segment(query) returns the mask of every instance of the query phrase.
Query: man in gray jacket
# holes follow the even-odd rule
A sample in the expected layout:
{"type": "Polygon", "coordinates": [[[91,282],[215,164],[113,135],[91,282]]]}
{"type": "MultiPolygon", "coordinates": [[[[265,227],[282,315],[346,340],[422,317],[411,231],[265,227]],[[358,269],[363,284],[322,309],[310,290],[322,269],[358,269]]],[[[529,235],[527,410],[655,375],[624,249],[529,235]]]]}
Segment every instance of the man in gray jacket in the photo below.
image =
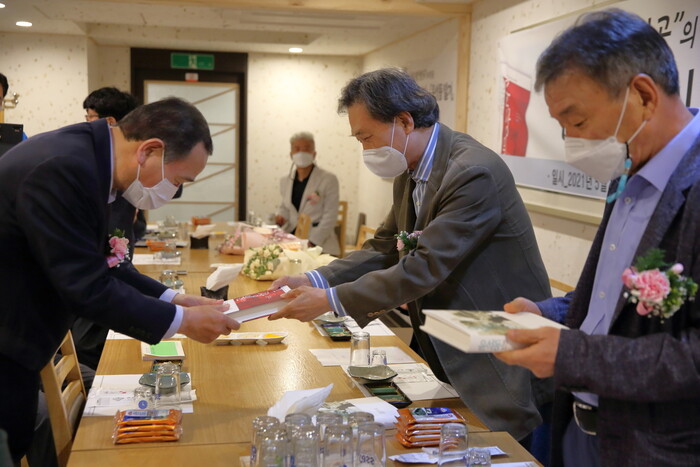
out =
{"type": "Polygon", "coordinates": [[[365,243],[363,249],[305,275],[281,278],[272,287],[288,284],[294,289],[286,295],[291,301],[270,319],[291,318],[308,321],[330,309],[341,315],[351,315],[362,327],[387,310],[408,302],[414,332],[423,354],[437,376],[453,385],[469,408],[493,430],[507,430],[517,439],[523,439],[542,421],[532,397],[531,372],[502,364],[490,354],[466,354],[419,331],[424,319],[422,308],[486,310],[501,309],[504,303],[520,294],[545,298],[550,294],[547,277],[528,215],[509,171],[499,156],[467,135],[453,131],[438,123],[439,111],[435,98],[421,87],[406,73],[397,69],[383,69],[365,74],[349,82],[342,92],[338,108],[348,113],[352,134],[362,143],[365,164],[376,176],[394,178],[392,208],[373,239],[365,243]],[[417,236],[417,243],[397,250],[397,234],[403,231],[417,236]]]}

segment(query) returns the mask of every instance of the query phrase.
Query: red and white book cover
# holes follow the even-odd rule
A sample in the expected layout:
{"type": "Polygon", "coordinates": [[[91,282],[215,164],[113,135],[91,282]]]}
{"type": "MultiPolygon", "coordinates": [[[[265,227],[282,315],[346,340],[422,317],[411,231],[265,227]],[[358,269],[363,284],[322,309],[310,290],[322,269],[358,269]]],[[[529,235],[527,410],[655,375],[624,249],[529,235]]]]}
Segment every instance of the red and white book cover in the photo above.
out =
{"type": "Polygon", "coordinates": [[[229,315],[239,322],[243,322],[271,315],[279,310],[286,302],[279,297],[291,290],[288,286],[284,286],[278,289],[262,291],[257,293],[243,296],[234,299],[228,300],[225,303],[229,304],[229,308],[225,313],[229,315]]]}

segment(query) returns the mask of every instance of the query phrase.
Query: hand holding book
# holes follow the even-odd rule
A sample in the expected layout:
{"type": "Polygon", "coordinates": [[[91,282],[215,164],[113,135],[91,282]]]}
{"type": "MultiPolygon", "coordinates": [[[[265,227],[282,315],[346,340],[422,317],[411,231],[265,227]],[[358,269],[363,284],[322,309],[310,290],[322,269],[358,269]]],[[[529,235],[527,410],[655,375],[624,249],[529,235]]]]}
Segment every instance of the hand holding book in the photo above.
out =
{"type": "Polygon", "coordinates": [[[535,329],[525,329],[509,330],[506,335],[508,339],[516,343],[526,347],[519,349],[494,354],[499,359],[510,365],[518,365],[527,368],[534,373],[537,377],[542,378],[553,376],[561,329],[550,327],[543,327],[535,329]]]}

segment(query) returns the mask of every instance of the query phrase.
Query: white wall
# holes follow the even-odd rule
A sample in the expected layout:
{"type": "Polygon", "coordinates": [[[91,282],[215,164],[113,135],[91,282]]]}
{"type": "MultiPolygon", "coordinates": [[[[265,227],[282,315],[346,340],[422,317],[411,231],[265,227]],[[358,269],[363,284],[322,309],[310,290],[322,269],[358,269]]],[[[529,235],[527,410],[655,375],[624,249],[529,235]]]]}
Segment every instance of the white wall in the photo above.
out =
{"type": "Polygon", "coordinates": [[[4,117],[7,123],[24,123],[25,133],[29,136],[55,129],[68,124],[84,121],[82,103],[88,92],[88,66],[87,39],[83,37],[18,33],[0,33],[0,54],[1,72],[7,76],[11,92],[17,92],[20,96],[19,105],[14,109],[6,109],[4,117]]]}
{"type": "Polygon", "coordinates": [[[131,81],[130,48],[123,46],[98,46],[99,54],[97,58],[97,75],[94,87],[90,89],[91,92],[102,87],[112,86],[127,92],[131,92],[131,81]]]}
{"type": "Polygon", "coordinates": [[[303,55],[249,54],[248,69],[248,127],[247,144],[248,208],[264,218],[275,211],[280,202],[279,179],[288,174],[291,166],[289,137],[298,131],[310,131],[315,137],[318,165],[336,174],[340,185],[340,199],[349,201],[348,233],[352,239],[357,216],[356,194],[358,190],[357,163],[359,152],[355,139],[348,136],[350,132],[346,117],[337,114],[337,101],[341,88],[361,71],[361,59],[352,57],[308,56],[303,55]]]}
{"type": "MultiPolygon", "coordinates": [[[[498,149],[498,129],[499,121],[497,96],[498,58],[498,41],[511,32],[604,3],[610,3],[602,0],[483,0],[474,4],[472,15],[472,29],[470,63],[468,117],[469,133],[478,140],[492,149],[498,149]]],[[[549,276],[575,286],[598,226],[530,212],[540,248],[549,276]]],[[[542,99],[542,94],[535,94],[532,99],[542,99]]]]}
{"type": "MultiPolygon", "coordinates": [[[[412,69],[423,68],[424,63],[443,77],[440,81],[456,83],[457,70],[457,48],[458,20],[451,20],[439,24],[427,30],[366,55],[363,61],[363,73],[390,66],[412,69]]],[[[360,143],[356,143],[358,180],[359,191],[357,195],[360,211],[367,213],[367,224],[372,227],[377,227],[384,219],[392,203],[392,181],[378,178],[362,164],[360,143]]],[[[452,126],[456,115],[443,112],[441,106],[441,121],[452,126]]]]}

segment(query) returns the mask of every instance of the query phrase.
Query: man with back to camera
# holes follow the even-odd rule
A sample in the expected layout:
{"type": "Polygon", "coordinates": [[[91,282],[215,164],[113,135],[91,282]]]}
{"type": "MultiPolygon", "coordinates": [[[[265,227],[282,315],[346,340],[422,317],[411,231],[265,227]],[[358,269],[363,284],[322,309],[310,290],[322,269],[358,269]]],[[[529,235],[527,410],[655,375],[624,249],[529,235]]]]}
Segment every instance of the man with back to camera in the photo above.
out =
{"type": "Polygon", "coordinates": [[[321,246],[324,252],[336,256],[340,254],[340,249],[337,236],[334,231],[338,216],[339,196],[338,178],[333,174],[317,166],[314,136],[308,132],[300,132],[293,135],[290,139],[291,150],[290,155],[293,165],[292,173],[280,179],[280,189],[282,200],[275,221],[280,227],[288,232],[295,232],[298,215],[304,213],[309,215],[312,223],[308,236],[309,244],[321,246]]]}
{"type": "MultiPolygon", "coordinates": [[[[700,284],[700,123],[697,109],[687,109],[680,96],[677,70],[672,52],[661,35],[641,18],[621,10],[613,9],[581,15],[574,26],[561,33],[540,56],[537,66],[536,90],[542,89],[551,115],[564,129],[567,161],[604,183],[614,178],[603,218],[574,294],[536,304],[521,297],[506,306],[506,311],[530,311],[567,324],[572,330],[545,329],[509,331],[508,337],[529,347],[499,355],[505,362],[525,366],[541,377],[553,375],[557,390],[553,414],[553,465],[579,466],[612,465],[700,465],[700,331],[700,307],[697,301],[680,300],[678,309],[667,314],[647,313],[625,297],[629,287],[623,284],[624,271],[657,247],[668,265],[660,267],[662,272],[675,263],[674,269],[700,284]]],[[[660,298],[674,286],[657,275],[649,290],[657,288],[660,298]]]]}
{"type": "Polygon", "coordinates": [[[118,190],[137,207],[162,204],[168,201],[183,182],[193,180],[205,167],[212,145],[207,123],[197,109],[181,100],[170,98],[137,108],[115,126],[110,127],[106,120],[77,124],[34,137],[9,151],[0,161],[0,254],[0,292],[5,298],[0,318],[0,371],[11,384],[0,385],[0,427],[8,431],[10,449],[15,462],[19,461],[31,439],[39,384],[39,371],[51,358],[76,316],[82,316],[146,342],[154,343],[179,331],[200,342],[208,342],[239,327],[238,323],[223,313],[229,306],[201,297],[174,293],[156,281],[135,272],[117,278],[110,274],[108,263],[117,267],[108,249],[107,206],[118,190]]]}
{"type": "Polygon", "coordinates": [[[354,318],[363,327],[387,310],[408,302],[413,329],[423,355],[439,378],[452,384],[462,399],[491,430],[506,430],[517,439],[523,439],[542,421],[535,404],[529,371],[515,371],[488,354],[466,354],[423,333],[418,327],[424,320],[422,308],[485,310],[500,309],[504,303],[523,293],[532,293],[542,299],[550,296],[548,281],[529,218],[510,173],[500,157],[467,135],[453,131],[438,122],[439,110],[435,97],[423,89],[404,71],[388,68],[367,73],[350,81],[341,93],[338,110],[347,111],[352,134],[362,143],[364,163],[377,177],[394,178],[392,208],[373,239],[367,241],[362,249],[305,275],[281,278],[273,283],[273,288],[286,284],[294,289],[285,296],[291,302],[269,318],[293,318],[308,322],[328,310],[354,318]],[[416,248],[410,251],[397,251],[396,234],[402,231],[420,232],[416,248]]]}

